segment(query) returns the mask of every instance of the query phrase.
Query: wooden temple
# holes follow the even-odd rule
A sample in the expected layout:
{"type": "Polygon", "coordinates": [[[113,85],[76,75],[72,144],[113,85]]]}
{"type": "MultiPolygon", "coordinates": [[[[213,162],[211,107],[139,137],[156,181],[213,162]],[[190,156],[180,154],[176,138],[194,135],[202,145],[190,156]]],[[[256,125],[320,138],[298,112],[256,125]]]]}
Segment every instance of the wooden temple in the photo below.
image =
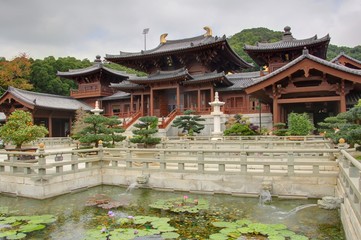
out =
{"type": "MultiPolygon", "coordinates": [[[[219,92],[219,100],[225,103],[221,111],[226,114],[258,114],[273,115],[270,123],[287,122],[288,114],[292,112],[307,112],[316,123],[329,116],[333,116],[350,108],[361,98],[361,62],[342,53],[330,61],[325,60],[330,39],[328,35],[321,38],[315,36],[305,39],[295,39],[292,35],[290,27],[285,27],[282,40],[271,43],[259,43],[245,46],[244,51],[263,69],[255,72],[246,72],[253,66],[246,62],[232,50],[225,36],[221,37],[213,36],[211,28],[205,27],[205,34],[195,37],[168,41],[166,33],[161,36],[159,45],[153,49],[133,53],[125,52],[105,56],[106,61],[102,61],[100,56],[96,57],[93,66],[82,69],[77,69],[57,73],[60,77],[74,80],[78,85],[78,89],[72,90],[70,98],[91,108],[98,100],[105,116],[120,116],[129,125],[141,116],[156,116],[163,120],[159,127],[164,128],[178,115],[189,109],[194,110],[197,114],[210,115],[212,109],[209,103],[214,100],[215,92],[219,92]],[[112,62],[147,73],[142,77],[107,68],[107,62],[112,62]]],[[[31,103],[15,94],[23,91],[10,89],[0,100],[1,111],[7,113],[16,108],[25,108],[32,111],[35,119],[39,119],[52,129],[50,116],[57,118],[59,114],[70,120],[64,110],[51,110],[38,104],[39,97],[31,97],[36,102],[31,103]]],[[[62,107],[74,111],[64,102],[62,107]]],[[[69,105],[75,107],[74,102],[69,105]]],[[[66,128],[65,124],[60,131],[66,128]]],[[[54,132],[54,137],[59,134],[54,132]]]]}
{"type": "Polygon", "coordinates": [[[245,46],[245,50],[260,66],[264,66],[269,71],[258,78],[254,78],[252,83],[244,88],[245,92],[258,98],[263,102],[272,106],[273,119],[273,123],[282,122],[287,122],[287,117],[290,112],[307,112],[313,120],[316,125],[326,117],[330,116],[334,116],[354,106],[360,97],[361,81],[360,61],[341,54],[331,61],[325,60],[327,47],[330,39],[328,35],[319,39],[315,36],[311,38],[300,40],[293,38],[289,27],[285,27],[283,39],[279,42],[258,44],[255,46],[245,46]]]}
{"type": "Polygon", "coordinates": [[[34,124],[45,126],[49,131],[49,137],[63,137],[69,135],[72,124],[74,120],[75,112],[77,109],[81,108],[87,111],[91,111],[92,107],[71,97],[50,94],[40,93],[18,89],[10,86],[0,99],[0,112],[3,112],[7,116],[17,109],[31,112],[34,124]]]}

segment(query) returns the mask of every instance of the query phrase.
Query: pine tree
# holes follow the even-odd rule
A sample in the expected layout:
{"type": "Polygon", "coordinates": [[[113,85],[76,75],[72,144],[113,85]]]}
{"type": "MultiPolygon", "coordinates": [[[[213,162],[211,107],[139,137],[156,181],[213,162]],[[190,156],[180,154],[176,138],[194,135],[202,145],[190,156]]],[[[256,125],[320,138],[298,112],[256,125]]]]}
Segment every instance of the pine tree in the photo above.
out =
{"type": "Polygon", "coordinates": [[[180,116],[173,121],[172,127],[176,127],[183,130],[182,131],[182,132],[186,132],[189,136],[193,136],[195,132],[196,133],[199,134],[204,128],[205,126],[202,124],[198,122],[203,121],[205,121],[206,120],[200,117],[202,116],[196,115],[191,115],[195,112],[191,110],[186,110],[183,116],[180,116]]]}
{"type": "Polygon", "coordinates": [[[134,135],[130,140],[133,143],[140,143],[144,144],[144,147],[148,147],[159,143],[161,139],[156,137],[152,137],[152,135],[158,132],[157,126],[158,124],[158,118],[153,116],[147,116],[139,118],[139,123],[134,124],[135,129],[132,131],[134,135]]]}

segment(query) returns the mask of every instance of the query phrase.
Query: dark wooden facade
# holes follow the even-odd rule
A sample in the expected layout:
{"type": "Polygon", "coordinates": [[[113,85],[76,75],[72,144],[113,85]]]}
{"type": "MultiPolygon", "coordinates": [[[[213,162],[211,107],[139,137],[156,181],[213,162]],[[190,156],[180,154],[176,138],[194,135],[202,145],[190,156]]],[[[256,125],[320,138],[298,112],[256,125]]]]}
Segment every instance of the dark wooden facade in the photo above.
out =
{"type": "Polygon", "coordinates": [[[17,109],[27,111],[32,113],[34,123],[38,125],[44,125],[49,131],[49,137],[63,137],[69,134],[75,115],[75,111],[80,108],[89,111],[91,107],[71,97],[60,96],[56,95],[47,94],[32,92],[14,88],[10,87],[0,99],[0,112],[3,112],[7,116],[17,109]]]}

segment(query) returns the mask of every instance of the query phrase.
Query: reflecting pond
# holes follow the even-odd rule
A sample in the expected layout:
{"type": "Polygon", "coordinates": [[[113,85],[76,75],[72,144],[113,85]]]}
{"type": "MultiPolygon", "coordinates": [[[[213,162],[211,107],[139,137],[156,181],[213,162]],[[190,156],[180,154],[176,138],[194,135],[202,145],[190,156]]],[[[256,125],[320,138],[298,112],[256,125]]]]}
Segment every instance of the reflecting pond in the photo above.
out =
{"type": "MultiPolygon", "coordinates": [[[[0,207],[8,208],[12,215],[37,215],[52,214],[57,218],[56,222],[48,225],[45,229],[29,233],[25,239],[107,239],[105,234],[102,238],[89,237],[88,232],[92,229],[101,232],[102,225],[106,225],[103,219],[108,219],[110,210],[114,217],[131,216],[151,216],[165,218],[170,218],[169,225],[176,228],[175,232],[180,236],[176,239],[209,239],[210,235],[220,232],[220,228],[213,226],[211,222],[234,222],[241,219],[247,219],[255,223],[276,224],[285,224],[290,231],[306,236],[310,239],[345,239],[343,233],[338,211],[319,209],[316,204],[317,199],[303,200],[286,200],[273,198],[271,203],[266,205],[260,204],[259,199],[217,194],[212,195],[178,192],[168,192],[137,188],[129,191],[125,188],[113,186],[99,186],[75,193],[60,196],[44,200],[38,200],[0,195],[0,207]],[[200,199],[208,201],[209,208],[195,213],[176,213],[148,207],[160,199],[181,198],[186,197],[190,199],[200,199]],[[104,203],[109,203],[99,207],[93,205],[104,203]]],[[[242,237],[228,239],[267,239],[266,237],[246,235],[242,237]]],[[[118,239],[113,236],[108,239],[118,239]]],[[[293,239],[288,237],[279,239],[293,239]]],[[[135,237],[135,239],[148,239],[135,237]]],[[[2,229],[0,223],[0,234],[2,229]]]]}

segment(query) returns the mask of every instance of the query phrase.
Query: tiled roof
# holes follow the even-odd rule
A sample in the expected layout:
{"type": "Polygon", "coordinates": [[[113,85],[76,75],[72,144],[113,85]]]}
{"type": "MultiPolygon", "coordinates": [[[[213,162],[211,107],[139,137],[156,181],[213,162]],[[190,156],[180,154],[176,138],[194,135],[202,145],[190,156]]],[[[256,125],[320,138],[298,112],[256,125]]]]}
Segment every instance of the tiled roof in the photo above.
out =
{"type": "Polygon", "coordinates": [[[129,81],[133,83],[146,83],[146,82],[172,79],[177,78],[184,76],[186,78],[191,78],[189,74],[187,69],[183,68],[180,69],[168,71],[158,71],[153,74],[143,77],[135,77],[129,78],[129,81]]]}
{"type": "Polygon", "coordinates": [[[218,72],[213,72],[209,73],[206,73],[202,74],[192,75],[192,79],[191,79],[182,83],[185,85],[192,84],[196,84],[206,82],[216,82],[224,86],[224,85],[229,86],[233,84],[229,81],[228,81],[227,77],[224,72],[216,73],[218,72]],[[222,79],[221,80],[221,81],[218,80],[222,79]]]}
{"type": "Polygon", "coordinates": [[[340,54],[335,57],[335,58],[330,61],[330,62],[337,63],[338,59],[343,56],[344,57],[353,61],[359,64],[361,64],[361,61],[357,59],[350,57],[352,56],[347,55],[343,52],[340,53],[340,54]]]}
{"type": "Polygon", "coordinates": [[[245,51],[254,51],[273,50],[288,49],[297,48],[301,48],[306,47],[320,43],[326,42],[330,41],[330,38],[328,34],[322,38],[318,39],[316,35],[312,37],[306,39],[302,39],[298,40],[293,37],[291,32],[291,28],[289,26],[285,26],[283,36],[281,41],[270,43],[256,43],[256,45],[255,46],[251,45],[245,45],[244,48],[245,51]]]}
{"type": "Polygon", "coordinates": [[[101,98],[100,100],[105,101],[113,100],[126,99],[130,98],[130,94],[125,92],[119,91],[113,94],[113,95],[101,98]]]}
{"type": "Polygon", "coordinates": [[[295,39],[287,40],[288,41],[282,40],[277,42],[271,43],[258,43],[254,46],[250,45],[246,45],[244,46],[244,50],[277,50],[281,49],[298,48],[306,47],[311,45],[315,45],[315,44],[329,41],[330,39],[329,35],[328,34],[322,38],[318,39],[317,38],[317,34],[313,37],[306,39],[299,40],[295,39]]]}
{"type": "Polygon", "coordinates": [[[62,72],[58,71],[57,74],[57,76],[63,77],[67,78],[65,77],[79,76],[88,74],[95,73],[101,70],[103,70],[114,75],[121,76],[119,77],[127,78],[131,76],[135,76],[133,74],[129,74],[124,71],[120,71],[109,68],[105,66],[101,63],[95,63],[94,65],[86,68],[80,69],[71,69],[67,72],[62,72]]]}
{"type": "Polygon", "coordinates": [[[33,92],[19,89],[13,87],[9,87],[7,92],[12,94],[15,97],[31,105],[41,108],[55,109],[64,110],[76,110],[82,108],[85,110],[91,110],[92,107],[80,101],[68,96],[64,96],[49,94],[33,92]]]}
{"type": "Polygon", "coordinates": [[[239,73],[227,75],[228,80],[232,83],[233,83],[233,85],[228,87],[216,88],[216,91],[229,91],[242,90],[246,87],[252,84],[253,84],[254,78],[261,76],[259,71],[254,71],[256,72],[251,72],[239,73]]]}
{"type": "Polygon", "coordinates": [[[145,87],[144,85],[140,85],[135,83],[130,82],[127,80],[125,80],[119,83],[110,83],[110,87],[111,87],[124,90],[140,89],[144,89],[145,87]]]}
{"type": "Polygon", "coordinates": [[[208,45],[213,43],[225,41],[226,37],[224,36],[221,38],[217,37],[200,35],[196,37],[177,40],[168,40],[164,43],[160,43],[156,48],[149,50],[138,52],[122,52],[121,50],[119,55],[116,55],[106,54],[106,58],[108,59],[117,58],[124,58],[138,56],[157,54],[160,53],[173,52],[173,51],[189,49],[201,46],[208,45]]]}
{"type": "Polygon", "coordinates": [[[267,75],[253,79],[253,83],[245,87],[249,87],[256,84],[257,84],[266,80],[286,70],[300,62],[306,58],[326,66],[345,72],[361,76],[361,70],[357,70],[346,67],[345,66],[333,63],[309,54],[307,50],[304,50],[302,55],[295,59],[289,63],[274,71],[267,75]]]}

